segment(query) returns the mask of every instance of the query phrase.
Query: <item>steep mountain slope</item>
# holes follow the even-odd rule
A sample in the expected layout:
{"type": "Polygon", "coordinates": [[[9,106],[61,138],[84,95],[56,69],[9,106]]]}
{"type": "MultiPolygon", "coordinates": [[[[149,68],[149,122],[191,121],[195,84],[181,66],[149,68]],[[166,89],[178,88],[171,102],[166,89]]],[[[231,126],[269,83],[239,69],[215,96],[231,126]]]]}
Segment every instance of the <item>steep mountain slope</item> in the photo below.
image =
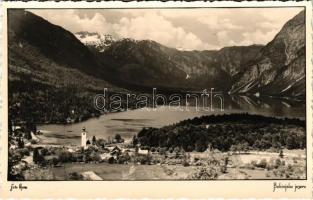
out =
{"type": "Polygon", "coordinates": [[[219,90],[226,91],[230,89],[232,82],[232,77],[240,70],[242,66],[256,57],[262,46],[255,45],[244,47],[230,47],[224,48],[219,51],[180,51],[174,48],[170,48],[162,45],[154,41],[148,40],[139,41],[130,39],[124,39],[112,43],[106,50],[100,53],[100,57],[105,60],[110,60],[111,63],[115,63],[116,70],[123,75],[123,80],[133,85],[139,85],[142,87],[154,87],[169,88],[190,89],[194,90],[214,87],[219,90]]]}
{"type": "Polygon", "coordinates": [[[8,62],[9,80],[8,84],[9,90],[9,118],[19,121],[58,123],[65,123],[68,121],[81,121],[100,114],[100,112],[94,108],[93,102],[93,98],[96,93],[102,92],[104,87],[114,89],[114,91],[124,91],[101,78],[105,76],[102,62],[84,45],[72,34],[60,27],[56,26],[37,16],[23,10],[14,9],[8,11],[8,62]]]}
{"type": "Polygon", "coordinates": [[[116,86],[133,90],[149,90],[153,87],[168,90],[201,90],[213,87],[217,90],[233,93],[258,93],[262,95],[303,97],[305,88],[305,53],[304,30],[304,16],[303,12],[285,24],[283,28],[271,42],[265,46],[257,45],[238,47],[226,47],[218,51],[181,51],[174,48],[170,48],[150,40],[139,41],[130,39],[115,40],[108,35],[101,35],[97,33],[81,32],[73,34],[58,26],[54,25],[32,13],[21,10],[10,10],[9,15],[9,61],[10,79],[19,79],[20,74],[26,74],[31,75],[33,80],[59,87],[77,85],[78,87],[98,89],[103,87],[116,88],[116,86]]]}
{"type": "Polygon", "coordinates": [[[218,51],[216,59],[220,67],[229,73],[232,77],[232,79],[240,72],[245,65],[253,61],[258,55],[263,45],[253,45],[249,46],[241,46],[225,47],[218,51]]]}
{"type": "Polygon", "coordinates": [[[287,22],[273,40],[260,50],[260,54],[253,63],[244,67],[239,74],[230,92],[233,93],[249,93],[274,96],[283,96],[297,98],[305,98],[305,19],[304,10],[292,19],[287,22]]]}
{"type": "Polygon", "coordinates": [[[178,89],[187,90],[192,89],[196,90],[213,87],[220,90],[227,91],[231,86],[231,80],[233,72],[237,72],[241,65],[247,61],[253,59],[260,48],[259,46],[245,47],[231,47],[223,49],[221,52],[213,51],[179,51],[173,48],[169,48],[155,42],[146,40],[138,41],[127,39],[116,41],[108,35],[101,35],[97,33],[79,32],[74,35],[60,27],[52,24],[45,20],[31,13],[20,10],[14,10],[9,13],[10,48],[11,66],[10,68],[12,76],[16,75],[21,72],[23,68],[28,72],[33,71],[33,79],[53,85],[59,83],[63,86],[67,84],[81,84],[82,87],[90,86],[88,79],[94,83],[92,87],[99,88],[103,86],[113,88],[112,84],[125,88],[137,90],[151,90],[152,86],[167,90],[178,89]],[[237,60],[228,64],[227,60],[237,60]]]}
{"type": "Polygon", "coordinates": [[[8,23],[9,39],[8,37],[9,55],[9,79],[19,79],[19,75],[27,75],[31,76],[32,80],[58,87],[70,85],[76,85],[83,88],[88,87],[91,89],[99,89],[105,87],[115,87],[105,81],[103,77],[109,77],[107,69],[101,61],[83,44],[71,33],[60,27],[52,24],[45,20],[29,12],[22,10],[10,10],[8,14],[9,19],[8,23]]]}

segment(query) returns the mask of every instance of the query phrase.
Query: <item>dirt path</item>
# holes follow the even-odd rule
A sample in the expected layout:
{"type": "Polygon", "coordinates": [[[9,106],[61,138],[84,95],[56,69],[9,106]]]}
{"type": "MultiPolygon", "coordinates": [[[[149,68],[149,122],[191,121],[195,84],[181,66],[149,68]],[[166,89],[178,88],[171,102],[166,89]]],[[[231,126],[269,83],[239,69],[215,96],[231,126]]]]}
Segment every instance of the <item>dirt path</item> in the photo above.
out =
{"type": "Polygon", "coordinates": [[[124,180],[128,180],[135,179],[135,176],[134,175],[136,171],[136,169],[135,165],[131,165],[128,171],[128,173],[124,173],[123,171],[122,178],[124,180]]]}

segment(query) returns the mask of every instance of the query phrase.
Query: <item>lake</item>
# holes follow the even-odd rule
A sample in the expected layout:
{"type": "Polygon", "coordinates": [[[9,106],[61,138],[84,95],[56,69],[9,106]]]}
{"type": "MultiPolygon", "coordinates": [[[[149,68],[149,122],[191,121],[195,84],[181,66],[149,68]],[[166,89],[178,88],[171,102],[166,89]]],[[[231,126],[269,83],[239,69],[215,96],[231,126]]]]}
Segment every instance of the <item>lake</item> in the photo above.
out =
{"type": "Polygon", "coordinates": [[[113,138],[115,134],[120,133],[124,139],[129,140],[144,127],[155,127],[157,128],[175,123],[185,119],[197,117],[204,115],[247,112],[253,114],[260,114],[266,116],[296,118],[305,119],[306,114],[305,103],[304,101],[294,101],[286,99],[261,98],[242,96],[225,98],[224,106],[224,110],[222,111],[216,107],[214,111],[210,110],[205,112],[201,107],[197,110],[193,104],[181,107],[182,111],[178,110],[177,107],[160,106],[154,110],[140,109],[126,111],[106,114],[96,118],[92,118],[86,121],[80,123],[64,125],[57,124],[41,125],[37,129],[42,131],[44,135],[40,136],[43,144],[74,145],[79,145],[80,143],[81,128],[85,127],[88,133],[88,137],[96,136],[98,138],[102,138],[106,139],[109,137],[113,138]]]}

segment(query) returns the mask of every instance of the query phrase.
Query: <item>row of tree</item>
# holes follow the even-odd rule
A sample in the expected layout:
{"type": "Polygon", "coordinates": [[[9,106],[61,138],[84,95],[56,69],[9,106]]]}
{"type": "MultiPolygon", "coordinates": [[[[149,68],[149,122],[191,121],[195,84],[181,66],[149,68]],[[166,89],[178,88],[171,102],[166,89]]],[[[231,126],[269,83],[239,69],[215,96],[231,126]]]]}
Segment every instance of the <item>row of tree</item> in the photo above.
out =
{"type": "Polygon", "coordinates": [[[301,149],[306,147],[306,140],[305,129],[301,120],[295,120],[268,118],[261,116],[242,114],[230,114],[232,115],[208,116],[191,120],[186,120],[180,123],[158,129],[156,128],[143,128],[133,139],[133,143],[135,144],[139,143],[144,146],[155,147],[165,147],[170,148],[180,147],[188,152],[193,151],[204,152],[209,146],[220,151],[229,151],[239,147],[240,149],[257,150],[266,150],[271,148],[278,149],[284,148],[293,149],[301,149]],[[209,122],[212,124],[207,128],[208,118],[213,120],[209,122]],[[242,119],[241,121],[238,117],[242,119]]]}

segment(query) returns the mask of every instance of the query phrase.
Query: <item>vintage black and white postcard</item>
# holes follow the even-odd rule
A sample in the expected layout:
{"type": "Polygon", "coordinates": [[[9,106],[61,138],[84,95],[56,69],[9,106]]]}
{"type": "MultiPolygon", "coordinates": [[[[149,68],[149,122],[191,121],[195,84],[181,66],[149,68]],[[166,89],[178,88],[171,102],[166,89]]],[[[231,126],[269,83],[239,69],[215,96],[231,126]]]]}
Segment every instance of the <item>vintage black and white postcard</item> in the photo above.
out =
{"type": "Polygon", "coordinates": [[[107,197],[206,197],[270,197],[277,198],[312,197],[312,113],[311,109],[312,93],[312,41],[311,37],[312,8],[310,2],[143,2],[30,2],[7,2],[2,4],[2,65],[1,94],[2,100],[1,115],[1,197],[51,198],[60,197],[86,198],[107,197]]]}

